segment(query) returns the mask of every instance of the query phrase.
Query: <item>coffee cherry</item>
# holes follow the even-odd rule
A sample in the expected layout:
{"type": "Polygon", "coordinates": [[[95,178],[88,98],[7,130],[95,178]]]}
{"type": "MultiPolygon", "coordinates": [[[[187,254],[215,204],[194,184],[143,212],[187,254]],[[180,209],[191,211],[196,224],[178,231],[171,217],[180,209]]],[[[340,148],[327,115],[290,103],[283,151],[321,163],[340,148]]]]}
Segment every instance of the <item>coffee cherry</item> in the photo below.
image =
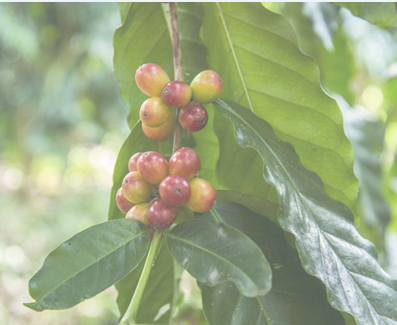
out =
{"type": "Polygon", "coordinates": [[[126,218],[133,219],[137,220],[148,226],[149,224],[148,218],[147,214],[150,207],[150,203],[149,202],[145,202],[145,203],[138,204],[134,206],[127,212],[126,217],[126,218]]]}
{"type": "Polygon", "coordinates": [[[186,205],[191,209],[196,212],[201,213],[209,211],[217,198],[217,194],[216,190],[213,185],[209,182],[201,178],[193,178],[189,183],[191,187],[191,196],[189,200],[186,205]]]}
{"type": "Polygon", "coordinates": [[[171,157],[169,163],[169,175],[179,175],[183,177],[188,181],[195,177],[200,167],[200,160],[198,155],[193,149],[189,148],[181,148],[174,153],[171,157]]]}
{"type": "Polygon", "coordinates": [[[153,184],[159,184],[168,174],[168,163],[166,159],[159,153],[153,151],[149,151],[142,154],[138,160],[138,171],[147,182],[153,184]]]}
{"type": "Polygon", "coordinates": [[[137,168],[137,162],[139,158],[142,154],[142,152],[138,152],[131,156],[131,157],[129,161],[128,166],[129,172],[135,171],[139,170],[137,168]]]}
{"type": "Polygon", "coordinates": [[[171,137],[174,131],[175,115],[173,112],[168,118],[165,123],[157,127],[149,127],[143,124],[142,125],[142,129],[145,135],[150,139],[154,141],[164,141],[171,137]]]}
{"type": "Polygon", "coordinates": [[[180,110],[179,117],[179,121],[182,127],[186,130],[190,132],[196,132],[202,130],[206,125],[208,121],[208,113],[205,107],[196,102],[192,101],[185,106],[180,110]]]}
{"type": "Polygon", "coordinates": [[[154,186],[146,182],[138,171],[134,171],[127,174],[124,179],[122,185],[122,191],[124,195],[127,199],[133,203],[138,204],[150,201],[150,200],[155,189],[154,186]]]}
{"type": "Polygon", "coordinates": [[[120,211],[124,213],[127,213],[135,204],[129,201],[124,195],[122,191],[122,188],[121,188],[117,191],[116,198],[116,203],[120,211]]]}
{"type": "Polygon", "coordinates": [[[160,97],[151,97],[145,101],[142,105],[140,109],[140,118],[143,124],[149,127],[156,127],[162,125],[167,119],[171,113],[170,109],[160,97]]]}
{"type": "Polygon", "coordinates": [[[161,97],[168,106],[173,107],[182,107],[189,103],[191,99],[192,95],[192,91],[190,87],[185,82],[175,80],[170,82],[166,84],[161,93],[161,97]]]}
{"type": "Polygon", "coordinates": [[[223,84],[222,80],[218,74],[214,71],[210,70],[206,70],[201,72],[197,75],[195,77],[192,81],[190,85],[192,90],[192,94],[193,100],[203,104],[211,103],[221,96],[223,89],[223,84]]]}
{"type": "Polygon", "coordinates": [[[191,189],[188,181],[184,177],[177,175],[170,175],[162,180],[159,186],[159,193],[161,198],[168,204],[172,206],[181,206],[187,203],[190,198],[191,194],[191,189]]]}
{"type": "Polygon", "coordinates": [[[138,87],[142,92],[149,96],[154,97],[160,97],[161,92],[164,87],[170,80],[168,75],[161,67],[156,64],[151,63],[147,63],[139,67],[136,71],[135,76],[135,80],[138,87]]]}
{"type": "Polygon", "coordinates": [[[148,220],[151,226],[157,229],[165,229],[170,227],[174,222],[178,214],[178,207],[168,205],[162,198],[158,198],[152,202],[149,209],[148,214],[148,220]]]}

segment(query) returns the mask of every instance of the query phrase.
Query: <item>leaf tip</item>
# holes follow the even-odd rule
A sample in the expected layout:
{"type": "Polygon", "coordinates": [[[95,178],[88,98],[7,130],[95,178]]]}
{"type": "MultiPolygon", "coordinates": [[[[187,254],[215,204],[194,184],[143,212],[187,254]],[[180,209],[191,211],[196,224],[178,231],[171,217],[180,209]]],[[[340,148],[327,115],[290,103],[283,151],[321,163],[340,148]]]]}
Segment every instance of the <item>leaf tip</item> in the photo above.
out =
{"type": "Polygon", "coordinates": [[[39,312],[43,311],[45,309],[37,302],[32,302],[28,303],[23,303],[24,306],[33,310],[39,312]]]}

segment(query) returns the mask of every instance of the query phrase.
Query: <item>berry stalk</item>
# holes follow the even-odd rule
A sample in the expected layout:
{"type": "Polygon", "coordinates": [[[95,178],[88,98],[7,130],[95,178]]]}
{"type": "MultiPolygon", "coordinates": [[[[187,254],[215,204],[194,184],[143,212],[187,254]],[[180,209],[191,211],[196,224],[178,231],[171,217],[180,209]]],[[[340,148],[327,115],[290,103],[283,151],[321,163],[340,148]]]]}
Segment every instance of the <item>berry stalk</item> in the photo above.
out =
{"type": "MultiPolygon", "coordinates": [[[[181,49],[180,45],[179,32],[177,12],[177,6],[175,2],[169,4],[170,19],[171,29],[171,34],[173,50],[174,74],[175,80],[184,82],[184,74],[183,69],[181,49]]],[[[173,153],[178,150],[181,146],[181,139],[182,129],[179,120],[180,107],[176,107],[175,125],[174,130],[173,149],[173,153]]]]}

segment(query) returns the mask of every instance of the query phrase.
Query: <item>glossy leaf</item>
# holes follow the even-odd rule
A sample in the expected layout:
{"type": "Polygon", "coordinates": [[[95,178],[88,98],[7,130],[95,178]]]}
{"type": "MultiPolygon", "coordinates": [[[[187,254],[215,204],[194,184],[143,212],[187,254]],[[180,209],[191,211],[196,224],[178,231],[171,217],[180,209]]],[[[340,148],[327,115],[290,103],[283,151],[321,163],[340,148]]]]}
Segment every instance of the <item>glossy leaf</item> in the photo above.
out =
{"type": "Polygon", "coordinates": [[[242,296],[235,287],[233,283],[227,282],[211,287],[201,285],[204,312],[210,325],[227,325],[231,324],[252,325],[279,325],[283,324],[298,325],[345,325],[344,321],[340,313],[333,309],[328,303],[324,289],[316,279],[308,275],[301,266],[297,252],[288,246],[282,231],[279,227],[262,216],[254,213],[239,205],[219,198],[212,211],[220,221],[243,232],[253,240],[263,251],[272,267],[273,277],[272,289],[266,296],[250,298],[242,296]]]}
{"type": "Polygon", "coordinates": [[[66,309],[94,296],[123,278],[138,265],[147,252],[149,245],[149,235],[148,228],[138,221],[129,219],[125,219],[106,222],[89,228],[77,234],[62,244],[47,256],[42,268],[33,276],[29,283],[29,294],[37,301],[24,305],[39,312],[45,309],[66,309]]]}
{"type": "Polygon", "coordinates": [[[346,8],[350,10],[353,15],[357,16],[382,27],[397,27],[397,5],[393,2],[354,2],[350,3],[342,2],[334,2],[333,4],[341,6],[346,8]]]}
{"type": "Polygon", "coordinates": [[[168,233],[167,238],[167,244],[173,258],[194,277],[199,281],[207,285],[212,286],[226,281],[230,281],[234,282],[241,293],[246,296],[253,297],[259,295],[264,295],[270,290],[271,284],[271,270],[263,254],[257,246],[251,240],[238,230],[229,227],[224,224],[213,221],[208,218],[196,218],[179,224],[168,233]]]}
{"type": "MultiPolygon", "coordinates": [[[[168,323],[171,315],[171,308],[173,303],[174,283],[174,275],[173,260],[164,244],[160,250],[157,256],[150,274],[140,305],[137,316],[137,322],[141,324],[146,323],[161,324],[168,323]],[[164,310],[160,311],[162,306],[164,310]]],[[[117,304],[121,315],[123,315],[127,309],[140,277],[146,259],[143,259],[139,266],[134,270],[125,278],[116,284],[116,288],[118,292],[117,304]]]]}
{"type": "Polygon", "coordinates": [[[270,220],[277,224],[278,224],[278,216],[277,218],[278,213],[279,205],[274,203],[270,201],[265,200],[262,198],[250,195],[246,195],[238,192],[233,191],[221,190],[217,190],[217,200],[222,199],[237,203],[242,205],[254,212],[266,216],[270,220]]]}
{"type": "MultiPolygon", "coordinates": [[[[350,144],[343,131],[342,115],[338,106],[323,90],[319,81],[318,67],[314,60],[300,52],[292,29],[283,17],[267,10],[259,3],[240,2],[204,3],[206,14],[201,35],[203,40],[209,51],[209,65],[221,75],[224,81],[224,91],[222,98],[234,101],[248,108],[257,115],[270,123],[278,137],[292,144],[305,167],[319,174],[329,195],[343,202],[354,211],[357,194],[358,184],[353,172],[353,152],[350,144]]],[[[251,152],[247,149],[232,153],[239,161],[234,169],[234,161],[221,155],[219,175],[230,189],[253,195],[262,188],[250,190],[250,186],[256,185],[259,181],[256,175],[262,169],[260,159],[251,152]],[[246,165],[243,173],[240,167],[246,165]]],[[[223,146],[231,146],[229,138],[225,136],[223,146]]]]}
{"type": "Polygon", "coordinates": [[[281,227],[296,236],[296,244],[303,267],[308,273],[317,277],[325,284],[329,301],[334,308],[354,316],[358,324],[397,324],[397,315],[394,310],[397,303],[397,281],[392,279],[381,267],[376,259],[376,254],[373,244],[361,237],[354,226],[352,214],[346,206],[330,198],[325,192],[320,178],[303,167],[290,144],[283,142],[276,137],[270,125],[242,106],[233,103],[233,108],[225,102],[217,100],[217,110],[233,123],[235,130],[235,138],[240,146],[256,148],[265,163],[263,174],[264,178],[277,189],[280,199],[279,219],[281,227]]]}

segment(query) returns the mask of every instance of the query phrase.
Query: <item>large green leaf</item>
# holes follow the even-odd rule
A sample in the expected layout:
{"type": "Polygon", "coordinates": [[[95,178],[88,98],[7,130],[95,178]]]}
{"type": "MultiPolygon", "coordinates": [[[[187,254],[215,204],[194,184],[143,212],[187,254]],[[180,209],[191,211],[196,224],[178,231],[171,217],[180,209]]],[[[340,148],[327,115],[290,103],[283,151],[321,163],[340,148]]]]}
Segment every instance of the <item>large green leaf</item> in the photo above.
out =
{"type": "MultiPolygon", "coordinates": [[[[156,258],[149,277],[140,305],[137,316],[137,322],[141,324],[146,323],[151,323],[162,324],[169,323],[172,308],[173,300],[174,273],[173,260],[166,247],[163,244],[156,258]],[[160,311],[162,306],[164,310],[160,311]]],[[[118,292],[117,304],[121,315],[123,315],[127,309],[140,277],[145,262],[143,259],[141,264],[125,278],[116,284],[116,288],[118,292]]]]}
{"type": "Polygon", "coordinates": [[[376,259],[376,254],[373,244],[361,237],[353,223],[353,216],[346,206],[330,198],[325,192],[320,178],[314,173],[305,169],[291,146],[277,138],[269,124],[260,119],[248,109],[234,103],[232,107],[223,101],[217,100],[217,110],[234,124],[235,138],[240,146],[256,148],[265,163],[263,177],[276,188],[280,198],[279,221],[283,229],[293,234],[296,238],[296,244],[303,267],[308,273],[317,277],[326,285],[329,303],[336,309],[353,315],[358,324],[397,324],[397,281],[392,279],[380,266],[376,259]]]}
{"type": "Polygon", "coordinates": [[[230,281],[234,282],[241,293],[245,296],[254,297],[258,295],[264,295],[271,289],[271,270],[263,254],[257,246],[249,238],[239,231],[222,223],[213,221],[209,218],[202,217],[195,219],[180,223],[167,234],[167,244],[173,258],[193,276],[199,281],[207,285],[212,286],[226,281],[230,281]]]}
{"type": "Polygon", "coordinates": [[[337,5],[344,7],[350,10],[353,15],[357,16],[382,27],[397,27],[397,5],[393,2],[335,2],[333,3],[337,5]]]}
{"type": "MultiPolygon", "coordinates": [[[[204,3],[205,15],[201,36],[209,51],[209,66],[220,74],[224,82],[223,98],[235,101],[247,107],[258,116],[269,122],[279,138],[292,144],[305,167],[319,174],[324,183],[327,193],[346,204],[354,211],[356,202],[358,183],[353,172],[353,152],[350,144],[343,131],[342,115],[336,102],[325,93],[320,85],[318,67],[314,60],[299,51],[292,28],[283,17],[267,10],[259,3],[246,3],[222,2],[222,3],[204,3]]],[[[249,184],[258,184],[257,174],[261,167],[260,159],[246,149],[234,154],[235,159],[224,158],[222,154],[220,160],[228,159],[218,170],[223,181],[233,189],[255,196],[256,188],[248,192],[249,184]],[[245,164],[246,168],[243,173],[238,167],[245,164]],[[241,163],[233,169],[236,158],[241,163]],[[236,187],[236,183],[242,184],[241,188],[236,187]]],[[[230,138],[225,137],[223,145],[229,145],[230,138]]]]}
{"type": "Polygon", "coordinates": [[[240,205],[229,201],[218,199],[213,211],[219,220],[243,232],[253,240],[263,251],[272,267],[273,277],[272,290],[264,297],[247,298],[241,295],[232,283],[226,282],[213,287],[201,286],[204,312],[208,321],[212,325],[228,325],[232,324],[247,325],[279,325],[283,324],[298,325],[344,325],[344,321],[340,313],[333,309],[327,301],[325,291],[319,282],[314,278],[310,276],[302,269],[297,252],[288,246],[282,231],[279,227],[262,216],[249,211],[240,205]]]}
{"type": "Polygon", "coordinates": [[[110,221],[91,227],[77,234],[62,244],[47,256],[42,268],[33,276],[29,283],[29,293],[37,302],[24,304],[30,308],[39,311],[46,309],[64,309],[69,308],[101,292],[123,278],[138,265],[147,252],[149,245],[149,233],[148,228],[138,221],[129,219],[110,221]]]}

